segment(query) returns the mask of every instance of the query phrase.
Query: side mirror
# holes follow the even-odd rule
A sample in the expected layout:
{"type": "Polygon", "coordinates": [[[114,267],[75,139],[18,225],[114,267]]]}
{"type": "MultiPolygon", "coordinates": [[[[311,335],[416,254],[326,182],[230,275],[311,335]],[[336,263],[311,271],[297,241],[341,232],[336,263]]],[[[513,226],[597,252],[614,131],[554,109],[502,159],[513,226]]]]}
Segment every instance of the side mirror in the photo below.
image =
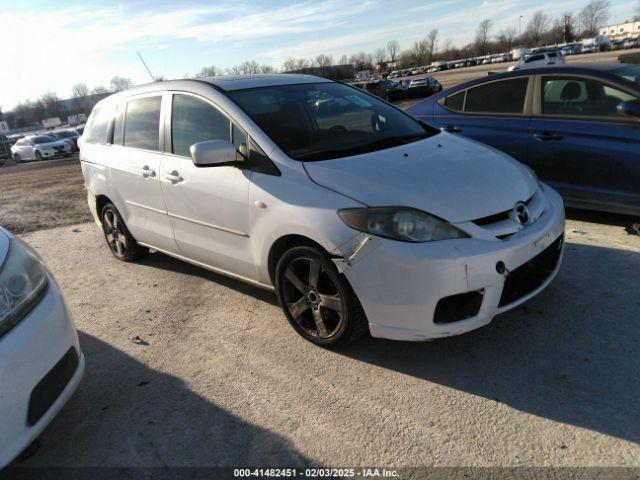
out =
{"type": "Polygon", "coordinates": [[[640,100],[630,100],[621,103],[616,106],[617,110],[619,114],[636,118],[640,118],[640,100]]]}
{"type": "Polygon", "coordinates": [[[231,142],[224,140],[210,140],[201,142],[191,145],[190,150],[193,163],[198,167],[219,166],[227,166],[237,164],[236,148],[231,142]]]}

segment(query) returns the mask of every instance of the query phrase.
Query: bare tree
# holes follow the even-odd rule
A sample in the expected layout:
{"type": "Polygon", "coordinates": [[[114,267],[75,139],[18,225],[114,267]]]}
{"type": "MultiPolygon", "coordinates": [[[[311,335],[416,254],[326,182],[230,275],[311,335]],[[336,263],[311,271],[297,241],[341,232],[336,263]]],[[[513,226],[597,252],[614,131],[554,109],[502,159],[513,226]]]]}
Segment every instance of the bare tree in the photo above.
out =
{"type": "Polygon", "coordinates": [[[203,67],[196,75],[196,77],[204,77],[219,76],[223,74],[223,71],[219,68],[213,65],[209,65],[211,66],[203,67]]]}
{"type": "Polygon", "coordinates": [[[346,54],[343,54],[340,58],[339,65],[347,65],[349,62],[346,54]]]}
{"type": "Polygon", "coordinates": [[[427,43],[426,39],[421,41],[416,41],[412,46],[409,51],[412,58],[412,63],[415,65],[420,65],[425,63],[427,55],[427,43]]]}
{"type": "Polygon", "coordinates": [[[386,61],[387,57],[387,51],[383,48],[377,48],[374,53],[374,57],[376,65],[381,65],[386,61]]]}
{"type": "Polygon", "coordinates": [[[635,14],[633,20],[636,21],[640,21],[640,0],[639,0],[637,5],[635,9],[635,14]]]}
{"type": "Polygon", "coordinates": [[[332,56],[324,54],[319,54],[315,59],[316,65],[322,69],[329,67],[333,64],[333,60],[332,56]]]}
{"type": "Polygon", "coordinates": [[[547,30],[549,25],[549,19],[542,10],[537,10],[533,15],[527,26],[526,33],[529,38],[533,44],[533,46],[538,46],[544,34],[547,30]]]}
{"type": "Polygon", "coordinates": [[[386,47],[389,55],[389,59],[391,63],[394,63],[397,59],[398,52],[399,48],[399,42],[396,40],[392,40],[388,42],[387,43],[386,47]]]}
{"type": "Polygon", "coordinates": [[[72,97],[75,98],[84,98],[88,96],[90,92],[89,87],[84,83],[77,83],[79,84],[75,84],[72,88],[72,97]]]}
{"type": "Polygon", "coordinates": [[[291,72],[295,70],[296,62],[295,58],[289,57],[284,62],[282,66],[283,71],[286,72],[291,72]]]}
{"type": "Polygon", "coordinates": [[[109,89],[103,86],[95,86],[91,91],[91,93],[92,95],[109,93],[109,89]]]}
{"type": "Polygon", "coordinates": [[[426,39],[426,44],[427,52],[426,63],[429,64],[433,61],[433,57],[437,49],[438,38],[439,30],[437,29],[432,29],[428,35],[426,39]]]}
{"type": "Polygon", "coordinates": [[[575,40],[576,20],[575,16],[570,12],[565,12],[562,17],[562,32],[563,42],[570,42],[575,40]]]}
{"type": "Polygon", "coordinates": [[[242,63],[238,68],[239,72],[242,74],[256,74],[260,73],[260,65],[254,60],[250,60],[242,63]]]}
{"type": "Polygon", "coordinates": [[[131,80],[129,79],[117,76],[114,76],[110,82],[110,87],[111,91],[118,92],[130,88],[133,84],[131,80]]]}
{"type": "Polygon", "coordinates": [[[610,1],[608,0],[591,0],[582,10],[580,13],[580,19],[584,35],[597,35],[600,27],[605,24],[609,17],[610,1]]]}
{"type": "Polygon", "coordinates": [[[486,47],[489,40],[490,31],[493,25],[491,19],[483,19],[480,23],[477,29],[476,34],[475,41],[476,49],[479,55],[486,55],[486,47]]]}
{"type": "Polygon", "coordinates": [[[274,67],[270,65],[262,65],[259,67],[260,73],[264,74],[268,74],[276,72],[275,71],[274,67]]]}
{"type": "Polygon", "coordinates": [[[502,28],[498,36],[498,41],[500,45],[502,51],[506,52],[512,49],[515,39],[517,35],[517,30],[512,27],[507,28],[502,28]]]}

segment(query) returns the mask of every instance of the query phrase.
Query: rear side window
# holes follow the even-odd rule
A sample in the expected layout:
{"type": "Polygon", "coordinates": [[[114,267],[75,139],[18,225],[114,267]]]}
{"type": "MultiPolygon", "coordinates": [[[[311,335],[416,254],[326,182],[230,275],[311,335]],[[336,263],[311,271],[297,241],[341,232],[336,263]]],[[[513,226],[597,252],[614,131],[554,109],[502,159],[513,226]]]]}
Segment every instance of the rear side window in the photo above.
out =
{"type": "Polygon", "coordinates": [[[477,113],[510,114],[519,114],[523,112],[528,82],[528,76],[519,78],[497,81],[471,88],[467,92],[464,112],[477,113]]]}
{"type": "Polygon", "coordinates": [[[224,140],[229,141],[231,136],[229,119],[213,106],[190,95],[175,94],[173,98],[172,113],[172,150],[175,155],[190,156],[190,146],[201,141],[214,140],[224,140]]]}
{"type": "Polygon", "coordinates": [[[124,144],[125,146],[155,151],[159,151],[159,130],[160,116],[161,96],[143,98],[129,101],[126,110],[124,132],[124,144]]]}
{"type": "Polygon", "coordinates": [[[94,108],[87,124],[86,130],[84,137],[85,141],[89,143],[98,143],[103,144],[108,142],[109,125],[113,117],[113,109],[108,105],[101,105],[94,108]]]}
{"type": "Polygon", "coordinates": [[[625,119],[618,112],[616,107],[619,103],[630,100],[637,100],[635,96],[595,79],[575,77],[545,76],[542,80],[543,95],[541,109],[543,115],[558,115],[587,117],[612,117],[618,119],[625,119]]]}
{"type": "Polygon", "coordinates": [[[467,92],[464,90],[449,96],[445,98],[444,105],[448,108],[455,111],[462,111],[464,107],[465,93],[467,92]]]}

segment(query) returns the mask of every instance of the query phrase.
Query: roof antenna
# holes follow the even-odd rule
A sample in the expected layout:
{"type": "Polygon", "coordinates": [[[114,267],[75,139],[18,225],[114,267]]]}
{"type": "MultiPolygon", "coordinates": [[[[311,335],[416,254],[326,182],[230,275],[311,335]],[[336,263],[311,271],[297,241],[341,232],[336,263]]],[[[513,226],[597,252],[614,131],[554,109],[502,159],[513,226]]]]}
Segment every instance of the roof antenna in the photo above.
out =
{"type": "Polygon", "coordinates": [[[144,66],[149,74],[151,78],[152,82],[156,80],[155,79],[148,67],[146,63],[143,58],[139,52],[140,51],[136,51],[136,52],[144,66]]]}

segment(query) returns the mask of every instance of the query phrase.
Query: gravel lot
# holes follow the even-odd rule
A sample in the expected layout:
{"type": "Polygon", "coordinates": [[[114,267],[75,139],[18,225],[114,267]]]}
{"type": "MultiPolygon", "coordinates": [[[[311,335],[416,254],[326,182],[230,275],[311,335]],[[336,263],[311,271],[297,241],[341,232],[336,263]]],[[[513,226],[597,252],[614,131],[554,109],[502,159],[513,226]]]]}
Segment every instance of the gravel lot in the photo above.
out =
{"type": "Polygon", "coordinates": [[[74,397],[44,433],[38,453],[22,464],[30,466],[106,466],[299,465],[307,462],[338,466],[353,465],[519,466],[640,466],[640,383],[640,326],[638,322],[640,271],[640,238],[624,232],[625,218],[574,213],[568,224],[565,264],[556,281],[532,302],[500,317],[484,329],[462,336],[423,344],[368,340],[339,353],[316,348],[293,333],[271,294],[156,254],[138,264],[124,264],[113,259],[94,223],[29,233],[23,237],[39,250],[57,277],[77,324],[87,361],[86,377],[74,397]]]}

